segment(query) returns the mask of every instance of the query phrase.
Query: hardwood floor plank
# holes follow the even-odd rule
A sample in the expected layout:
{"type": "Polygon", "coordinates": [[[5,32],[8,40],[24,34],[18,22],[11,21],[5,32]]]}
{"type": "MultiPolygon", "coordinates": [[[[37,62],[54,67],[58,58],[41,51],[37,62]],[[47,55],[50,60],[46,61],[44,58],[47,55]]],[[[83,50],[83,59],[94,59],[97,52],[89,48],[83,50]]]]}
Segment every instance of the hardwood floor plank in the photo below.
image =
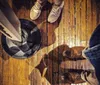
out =
{"type": "MultiPolygon", "coordinates": [[[[96,26],[99,24],[100,20],[98,20],[100,17],[100,12],[97,11],[96,6],[95,0],[64,0],[64,8],[60,17],[56,22],[52,24],[48,22],[47,21],[48,16],[52,7],[53,0],[49,0],[49,2],[42,10],[42,12],[40,16],[37,20],[31,20],[29,14],[30,16],[30,10],[33,5],[35,1],[35,0],[28,1],[26,0],[24,2],[20,9],[19,9],[14,5],[17,4],[17,5],[22,3],[17,1],[16,2],[15,4],[14,0],[12,3],[12,0],[8,0],[10,5],[13,9],[18,17],[19,18],[27,19],[30,20],[37,25],[37,26],[40,30],[42,38],[41,42],[41,47],[39,51],[31,57],[30,58],[21,60],[12,58],[7,55],[2,49],[1,45],[1,41],[0,44],[0,85],[49,85],[59,80],[58,76],[64,72],[66,71],[62,68],[71,69],[94,69],[91,65],[89,61],[85,60],[73,61],[63,61],[60,66],[59,64],[58,64],[62,58],[62,52],[65,50],[67,50],[67,44],[69,47],[82,46],[88,46],[88,42],[91,35],[96,26]],[[44,82],[42,82],[42,73],[41,73],[39,68],[34,68],[38,66],[43,58],[45,59],[46,55],[48,55],[46,62],[49,68],[48,68],[47,73],[49,76],[43,76],[44,82]],[[55,72],[58,72],[56,79],[55,78],[55,72]],[[29,8],[26,7],[26,1],[28,5],[29,3],[29,8]],[[50,82],[49,83],[48,78],[50,78],[50,82]],[[59,62],[57,63],[55,65],[55,62],[59,62]]],[[[82,83],[84,84],[77,84],[80,85],[89,85],[86,83],[82,83]]],[[[63,85],[70,85],[68,84],[60,84],[63,85]]]]}

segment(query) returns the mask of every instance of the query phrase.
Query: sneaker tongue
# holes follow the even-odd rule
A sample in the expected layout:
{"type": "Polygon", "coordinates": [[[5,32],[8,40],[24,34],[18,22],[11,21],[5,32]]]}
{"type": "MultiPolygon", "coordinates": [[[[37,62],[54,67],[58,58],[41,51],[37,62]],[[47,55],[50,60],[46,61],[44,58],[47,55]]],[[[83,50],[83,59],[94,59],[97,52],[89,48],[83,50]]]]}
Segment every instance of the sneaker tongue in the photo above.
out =
{"type": "Polygon", "coordinates": [[[52,13],[56,14],[54,13],[57,12],[59,10],[59,6],[55,5],[54,4],[52,11],[52,13]]]}
{"type": "Polygon", "coordinates": [[[56,10],[60,7],[58,5],[54,5],[53,8],[54,9],[56,10]]]}
{"type": "Polygon", "coordinates": [[[34,5],[35,9],[37,9],[38,10],[42,8],[41,4],[38,2],[36,2],[35,7],[34,5]]]}
{"type": "Polygon", "coordinates": [[[53,7],[53,11],[55,12],[61,8],[63,8],[64,2],[63,2],[59,5],[54,4],[53,7]]]}
{"type": "Polygon", "coordinates": [[[55,4],[53,5],[56,6],[57,8],[60,7],[58,8],[63,8],[64,4],[64,1],[62,1],[59,5],[55,4]]]}

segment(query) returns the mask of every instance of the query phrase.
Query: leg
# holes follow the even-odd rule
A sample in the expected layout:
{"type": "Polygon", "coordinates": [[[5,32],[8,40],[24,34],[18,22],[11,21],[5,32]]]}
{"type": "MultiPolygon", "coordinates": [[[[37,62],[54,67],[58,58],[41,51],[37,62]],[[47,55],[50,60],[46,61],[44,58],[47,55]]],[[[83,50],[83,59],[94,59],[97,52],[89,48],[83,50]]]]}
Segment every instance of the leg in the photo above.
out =
{"type": "Polygon", "coordinates": [[[100,25],[98,26],[97,27],[93,33],[90,39],[89,44],[89,48],[87,48],[87,49],[83,51],[86,56],[90,61],[91,63],[94,67],[96,72],[96,76],[100,84],[100,67],[99,69],[100,65],[100,25]]]}
{"type": "Polygon", "coordinates": [[[3,28],[4,29],[0,31],[7,37],[13,40],[20,41],[21,41],[21,34],[20,21],[19,20],[13,11],[10,7],[7,1],[8,0],[0,0],[0,24],[3,28]]]}
{"type": "Polygon", "coordinates": [[[54,4],[59,5],[61,4],[63,0],[54,0],[54,4]]]}

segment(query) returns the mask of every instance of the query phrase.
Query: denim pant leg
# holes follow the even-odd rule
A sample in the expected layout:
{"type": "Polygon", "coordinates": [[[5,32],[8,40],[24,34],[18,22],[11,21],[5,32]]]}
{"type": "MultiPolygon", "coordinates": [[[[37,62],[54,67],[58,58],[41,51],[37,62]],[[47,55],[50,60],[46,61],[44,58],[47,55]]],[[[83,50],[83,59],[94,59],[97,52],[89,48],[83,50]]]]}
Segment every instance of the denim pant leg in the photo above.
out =
{"type": "Polygon", "coordinates": [[[90,39],[89,42],[89,46],[90,48],[99,44],[100,44],[100,23],[96,28],[92,34],[90,39]]]}
{"type": "Polygon", "coordinates": [[[95,68],[96,76],[100,84],[100,44],[99,44],[95,46],[87,49],[84,51],[84,53],[88,59],[89,59],[91,63],[94,67],[95,68]]]}

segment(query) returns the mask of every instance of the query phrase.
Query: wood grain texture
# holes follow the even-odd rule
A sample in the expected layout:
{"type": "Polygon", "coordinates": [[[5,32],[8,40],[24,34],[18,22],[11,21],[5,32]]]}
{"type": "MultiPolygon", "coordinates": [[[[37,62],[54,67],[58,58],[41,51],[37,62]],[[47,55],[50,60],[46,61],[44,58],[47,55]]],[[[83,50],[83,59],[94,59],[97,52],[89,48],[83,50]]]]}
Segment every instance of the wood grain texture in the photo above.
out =
{"type": "MultiPolygon", "coordinates": [[[[60,53],[66,49],[66,44],[67,45],[71,48],[71,47],[80,46],[84,46],[82,47],[88,46],[88,42],[91,35],[93,31],[100,22],[100,11],[96,6],[95,0],[64,0],[64,8],[60,17],[55,23],[51,24],[47,22],[47,18],[50,12],[52,5],[51,3],[54,1],[50,0],[49,1],[49,3],[44,7],[40,17],[37,20],[33,21],[38,27],[40,29],[42,38],[42,44],[40,49],[36,54],[29,58],[20,60],[19,59],[15,59],[7,55],[2,48],[1,43],[0,41],[0,85],[53,85],[49,83],[45,77],[46,76],[42,76],[42,75],[38,69],[36,68],[35,67],[40,64],[40,62],[45,56],[45,54],[50,56],[52,59],[52,61],[47,58],[48,60],[48,64],[53,68],[46,72],[49,74],[50,72],[54,73],[57,70],[59,74],[62,72],[60,68],[61,65],[62,68],[71,69],[69,68],[76,69],[94,69],[88,60],[69,61],[65,61],[60,65],[59,65],[57,64],[55,68],[55,64],[53,61],[56,59],[53,57],[54,55],[59,58],[57,60],[58,62],[61,58],[61,57],[60,53]],[[64,44],[65,46],[61,47],[57,47],[64,44]],[[52,50],[57,49],[54,51],[52,50]]],[[[36,0],[8,0],[10,5],[15,12],[18,17],[18,18],[22,18],[27,19],[32,21],[29,16],[30,12],[30,10],[35,1],[36,0]],[[22,6],[19,8],[17,7],[22,6]]],[[[87,83],[83,83],[81,84],[77,84],[80,85],[88,85],[87,83]]],[[[50,82],[53,82],[57,80],[52,77],[53,80],[50,82]]],[[[63,85],[70,85],[68,84],[60,84],[63,85]]],[[[54,74],[50,75],[51,76],[54,74]]],[[[1,37],[1,33],[0,35],[1,37]]]]}

